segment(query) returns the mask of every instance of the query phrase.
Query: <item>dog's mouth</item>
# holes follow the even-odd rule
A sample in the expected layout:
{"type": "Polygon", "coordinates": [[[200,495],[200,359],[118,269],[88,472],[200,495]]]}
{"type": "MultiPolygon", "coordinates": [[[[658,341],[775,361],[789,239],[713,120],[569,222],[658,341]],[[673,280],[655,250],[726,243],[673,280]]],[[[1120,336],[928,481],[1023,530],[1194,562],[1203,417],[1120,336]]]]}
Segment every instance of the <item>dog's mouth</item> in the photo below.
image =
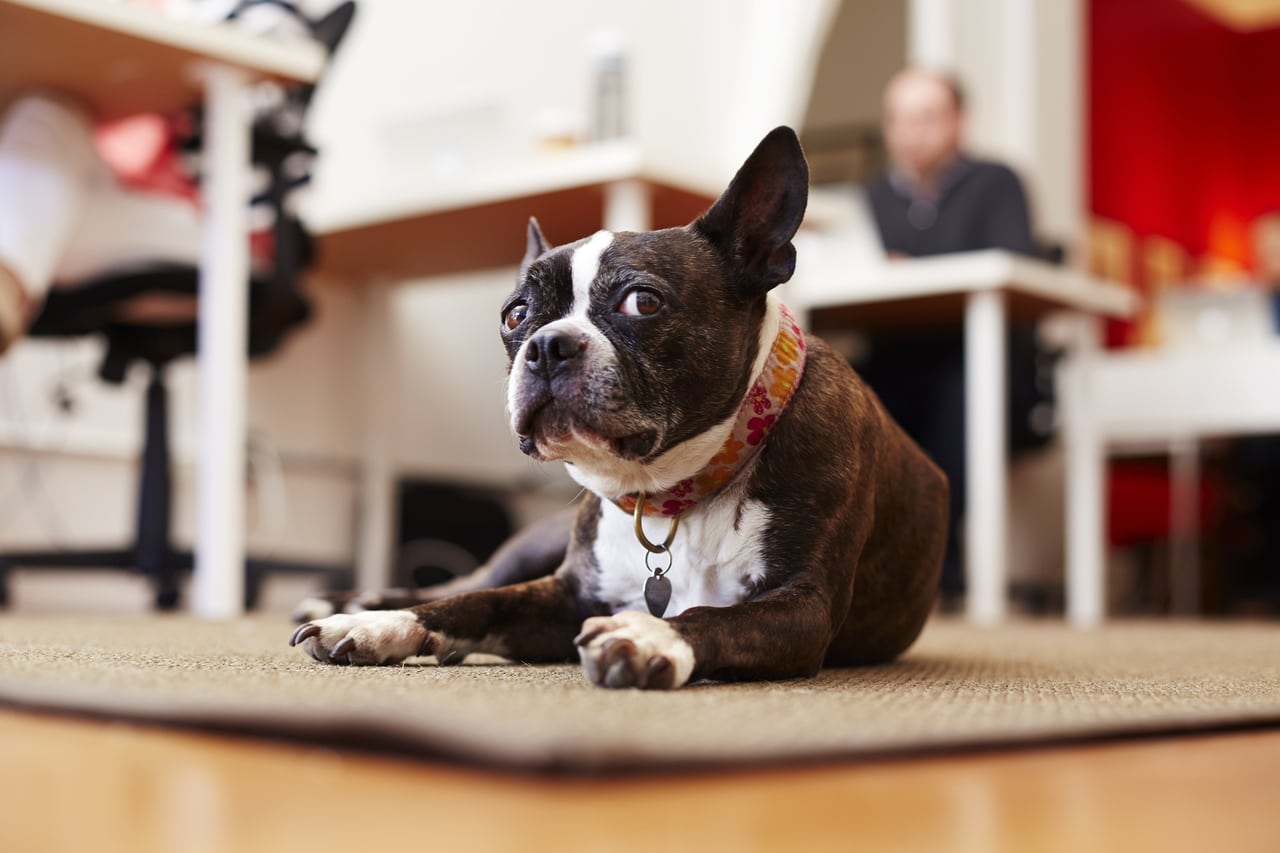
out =
{"type": "Polygon", "coordinates": [[[641,460],[649,456],[657,444],[658,434],[655,429],[646,429],[631,434],[605,439],[615,454],[622,459],[629,461],[641,460]]]}
{"type": "Polygon", "coordinates": [[[658,443],[659,435],[657,429],[647,428],[636,431],[617,431],[593,422],[557,402],[551,394],[540,396],[522,410],[516,422],[516,431],[521,451],[530,457],[541,460],[562,459],[573,461],[575,447],[602,450],[620,459],[630,461],[643,459],[651,454],[658,443]]]}

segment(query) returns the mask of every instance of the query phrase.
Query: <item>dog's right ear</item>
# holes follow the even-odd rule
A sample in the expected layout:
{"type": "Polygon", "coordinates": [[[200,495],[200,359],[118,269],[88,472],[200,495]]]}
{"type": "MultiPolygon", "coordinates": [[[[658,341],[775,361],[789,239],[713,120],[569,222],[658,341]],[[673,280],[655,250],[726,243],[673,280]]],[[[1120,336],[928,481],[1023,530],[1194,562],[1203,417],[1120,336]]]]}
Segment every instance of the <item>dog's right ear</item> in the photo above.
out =
{"type": "Polygon", "coordinates": [[[527,234],[526,252],[521,265],[522,269],[527,267],[533,262],[546,253],[552,248],[542,233],[536,218],[530,217],[527,234]]]}
{"type": "Polygon", "coordinates": [[[744,295],[761,294],[790,279],[794,271],[796,251],[791,241],[802,221],[807,202],[808,188],[808,167],[797,136],[791,128],[782,126],[775,129],[764,138],[739,170],[728,188],[709,210],[696,220],[693,226],[711,241],[725,258],[744,295]]]}

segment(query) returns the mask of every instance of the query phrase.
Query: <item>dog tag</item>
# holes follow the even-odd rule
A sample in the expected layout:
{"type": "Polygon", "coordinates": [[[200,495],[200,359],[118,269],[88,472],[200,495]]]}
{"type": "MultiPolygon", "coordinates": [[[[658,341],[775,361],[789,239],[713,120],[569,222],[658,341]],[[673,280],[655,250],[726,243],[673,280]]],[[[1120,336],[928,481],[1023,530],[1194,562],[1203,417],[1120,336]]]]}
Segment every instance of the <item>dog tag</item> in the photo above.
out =
{"type": "Polygon", "coordinates": [[[646,580],[644,588],[644,596],[650,613],[658,618],[664,615],[672,594],[672,586],[670,580],[663,575],[653,575],[646,580]]]}

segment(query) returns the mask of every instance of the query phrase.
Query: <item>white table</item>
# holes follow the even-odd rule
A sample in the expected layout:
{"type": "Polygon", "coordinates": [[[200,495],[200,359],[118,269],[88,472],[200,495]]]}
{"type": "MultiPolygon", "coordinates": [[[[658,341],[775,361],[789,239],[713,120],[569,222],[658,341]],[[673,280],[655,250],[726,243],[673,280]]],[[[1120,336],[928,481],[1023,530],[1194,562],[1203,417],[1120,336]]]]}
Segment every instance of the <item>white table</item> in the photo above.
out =
{"type": "Polygon", "coordinates": [[[101,120],[148,112],[169,112],[204,98],[206,121],[205,237],[201,257],[198,333],[201,434],[198,461],[196,561],[193,609],[205,617],[229,617],[242,611],[244,552],[244,450],[247,366],[246,349],[249,121],[246,85],[265,78],[313,83],[326,59],[319,44],[274,42],[226,27],[171,20],[147,9],[98,0],[0,0],[0,103],[31,89],[55,90],[74,96],[101,120]]]}
{"type": "Polygon", "coordinates": [[[1091,328],[1100,316],[1129,317],[1137,308],[1137,298],[1128,287],[999,250],[896,261],[853,269],[804,271],[793,289],[792,302],[827,324],[876,329],[897,326],[919,329],[930,324],[951,325],[962,319],[965,339],[966,453],[968,485],[966,533],[967,617],[977,624],[999,624],[1007,612],[1007,408],[1006,333],[1009,316],[1032,318],[1050,311],[1071,311],[1080,316],[1081,348],[1073,357],[1091,359],[1098,340],[1091,328]]]}
{"type": "MultiPolygon", "coordinates": [[[[1063,371],[1067,489],[1067,607],[1069,620],[1080,626],[1094,626],[1105,618],[1104,578],[1107,504],[1104,480],[1107,454],[1134,447],[1169,449],[1174,462],[1174,494],[1175,533],[1195,524],[1194,488],[1186,488],[1197,479],[1195,444],[1206,437],[1280,432],[1280,341],[1165,350],[1133,350],[1097,353],[1066,366],[1063,371]]],[[[1193,549],[1184,548],[1172,571],[1176,610],[1192,610],[1198,595],[1193,549]]]]}

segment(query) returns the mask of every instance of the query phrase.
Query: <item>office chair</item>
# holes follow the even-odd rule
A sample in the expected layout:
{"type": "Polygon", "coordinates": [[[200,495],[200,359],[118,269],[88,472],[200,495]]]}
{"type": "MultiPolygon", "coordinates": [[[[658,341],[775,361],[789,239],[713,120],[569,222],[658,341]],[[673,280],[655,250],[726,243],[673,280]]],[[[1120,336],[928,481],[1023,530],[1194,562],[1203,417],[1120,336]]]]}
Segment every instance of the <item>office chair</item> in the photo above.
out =
{"type": "MultiPolygon", "coordinates": [[[[107,274],[72,288],[51,290],[29,333],[33,337],[65,338],[101,334],[107,346],[98,374],[108,383],[122,383],[130,366],[139,362],[149,368],[134,540],[128,547],[112,549],[0,552],[0,607],[7,603],[7,574],[13,568],[78,568],[137,569],[152,580],[156,608],[173,610],[179,602],[178,572],[193,567],[193,554],[174,548],[171,535],[172,505],[168,397],[165,373],[168,363],[197,351],[195,321],[159,324],[119,320],[118,308],[130,300],[148,294],[179,294],[196,298],[199,270],[187,265],[159,264],[121,274],[107,274]]],[[[274,216],[270,271],[250,277],[248,306],[248,353],[255,358],[274,352],[286,336],[309,319],[312,305],[300,286],[301,275],[313,260],[312,240],[302,223],[287,208],[288,193],[309,180],[309,171],[299,167],[317,152],[302,136],[300,119],[315,89],[307,85],[285,92],[279,103],[255,117],[251,147],[254,164],[268,174],[267,188],[252,201],[268,207],[274,216]]],[[[320,574],[334,590],[350,586],[353,574],[351,566],[319,565],[251,558],[246,561],[245,605],[254,607],[264,578],[272,574],[320,574]]],[[[311,26],[314,35],[333,52],[354,15],[354,3],[348,1],[311,26]]],[[[199,151],[201,114],[198,108],[190,113],[192,131],[183,144],[191,151],[199,151]]]]}

